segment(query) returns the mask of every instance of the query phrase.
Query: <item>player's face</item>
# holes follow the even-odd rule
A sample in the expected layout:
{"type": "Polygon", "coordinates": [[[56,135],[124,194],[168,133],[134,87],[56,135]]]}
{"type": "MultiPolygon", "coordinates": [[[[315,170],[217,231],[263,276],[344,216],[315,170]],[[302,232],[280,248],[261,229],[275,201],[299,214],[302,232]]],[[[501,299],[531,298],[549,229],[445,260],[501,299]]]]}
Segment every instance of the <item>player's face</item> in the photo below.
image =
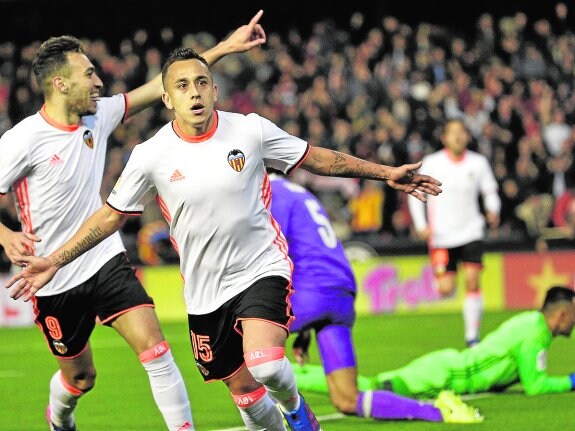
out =
{"type": "Polygon", "coordinates": [[[94,66],[91,62],[84,54],[78,53],[68,53],[69,72],[68,76],[61,78],[65,86],[64,91],[67,97],[67,107],[70,112],[79,116],[92,115],[96,113],[97,107],[97,102],[100,97],[100,90],[104,85],[96,72],[94,66]]]}
{"type": "Polygon", "coordinates": [[[443,135],[443,143],[450,153],[455,156],[460,156],[466,150],[469,140],[469,136],[468,132],[466,128],[461,122],[457,121],[452,121],[446,125],[443,135]]]}
{"type": "Polygon", "coordinates": [[[559,334],[569,337],[571,334],[575,325],[575,303],[572,303],[566,310],[561,319],[559,327],[559,334]]]}
{"type": "Polygon", "coordinates": [[[197,59],[191,59],[176,62],[170,65],[165,81],[166,89],[163,98],[164,102],[169,109],[174,109],[178,124],[184,133],[192,135],[204,134],[212,124],[214,104],[217,100],[217,87],[213,83],[212,76],[207,66],[197,59]]]}

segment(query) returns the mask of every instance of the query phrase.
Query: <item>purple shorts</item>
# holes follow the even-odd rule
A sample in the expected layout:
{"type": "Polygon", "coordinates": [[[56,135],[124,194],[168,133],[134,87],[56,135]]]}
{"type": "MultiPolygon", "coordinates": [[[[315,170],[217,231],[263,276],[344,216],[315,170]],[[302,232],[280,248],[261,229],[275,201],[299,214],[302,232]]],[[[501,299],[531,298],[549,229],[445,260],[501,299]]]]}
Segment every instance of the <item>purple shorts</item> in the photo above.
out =
{"type": "Polygon", "coordinates": [[[318,331],[326,325],[335,325],[352,327],[355,321],[355,315],[354,302],[355,298],[354,293],[347,290],[337,289],[322,291],[315,291],[298,290],[295,286],[294,293],[291,297],[292,309],[296,318],[291,325],[290,332],[298,332],[304,329],[308,329],[312,328],[318,331]]]}
{"type": "Polygon", "coordinates": [[[356,367],[356,360],[351,331],[355,320],[354,299],[353,292],[338,289],[332,292],[302,291],[298,292],[297,288],[291,299],[295,319],[290,328],[290,332],[297,332],[308,329],[315,329],[319,351],[326,375],[343,368],[356,367]]]}

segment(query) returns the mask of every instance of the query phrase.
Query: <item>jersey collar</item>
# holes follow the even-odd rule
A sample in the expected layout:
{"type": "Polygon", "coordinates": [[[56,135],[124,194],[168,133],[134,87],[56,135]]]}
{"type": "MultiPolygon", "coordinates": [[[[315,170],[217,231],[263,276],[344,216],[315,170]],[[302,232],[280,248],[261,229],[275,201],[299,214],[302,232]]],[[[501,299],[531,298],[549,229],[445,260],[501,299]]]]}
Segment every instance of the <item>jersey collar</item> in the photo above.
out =
{"type": "Polygon", "coordinates": [[[172,120],[172,127],[177,136],[183,140],[190,143],[198,143],[206,141],[214,135],[217,129],[218,123],[218,118],[219,120],[218,114],[216,110],[214,110],[214,120],[211,128],[201,135],[194,136],[185,134],[180,128],[176,120],[172,120]]]}
{"type": "Polygon", "coordinates": [[[54,127],[60,130],[68,132],[73,132],[77,130],[80,126],[81,125],[67,125],[60,123],[48,116],[47,112],[46,111],[46,105],[43,105],[39,113],[44,120],[49,124],[54,127]]]}

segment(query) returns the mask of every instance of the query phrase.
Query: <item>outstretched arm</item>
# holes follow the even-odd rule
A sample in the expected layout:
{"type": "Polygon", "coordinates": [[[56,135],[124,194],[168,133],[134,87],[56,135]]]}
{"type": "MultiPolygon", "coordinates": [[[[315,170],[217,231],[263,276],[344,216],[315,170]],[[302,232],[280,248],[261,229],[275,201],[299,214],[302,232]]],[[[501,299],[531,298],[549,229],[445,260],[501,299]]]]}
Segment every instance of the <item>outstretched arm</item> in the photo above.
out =
{"type": "Polygon", "coordinates": [[[547,374],[547,348],[538,340],[529,340],[522,343],[516,355],[517,367],[520,380],[524,390],[527,395],[537,395],[549,393],[557,393],[568,392],[575,389],[575,377],[569,375],[561,376],[552,376],[547,374]]]}
{"type": "Polygon", "coordinates": [[[441,192],[441,182],[427,175],[423,175],[415,172],[421,165],[421,161],[414,164],[407,164],[397,167],[381,165],[351,156],[340,152],[319,147],[311,147],[309,155],[304,161],[301,166],[305,169],[315,174],[329,176],[348,177],[370,179],[384,181],[393,188],[411,195],[424,202],[428,201],[424,194],[437,195],[441,192]]]}
{"type": "Polygon", "coordinates": [[[70,240],[47,257],[27,256],[20,257],[20,261],[26,264],[20,273],[13,276],[6,284],[6,289],[17,283],[9,294],[14,300],[23,297],[23,301],[28,301],[32,296],[52,279],[58,270],[98,244],[121,227],[127,216],[115,212],[106,205],[104,205],[88,219],[84,223],[70,240]]]}
{"type": "MultiPolygon", "coordinates": [[[[259,10],[252,18],[248,24],[240,26],[230,36],[202,54],[209,64],[213,64],[223,57],[229,54],[244,52],[262,44],[266,42],[266,35],[264,29],[258,22],[263,14],[263,10],[259,10]]],[[[126,116],[129,117],[143,110],[160,101],[164,91],[162,83],[161,74],[159,74],[148,82],[137,88],[131,91],[127,94],[130,108],[126,116]]]]}

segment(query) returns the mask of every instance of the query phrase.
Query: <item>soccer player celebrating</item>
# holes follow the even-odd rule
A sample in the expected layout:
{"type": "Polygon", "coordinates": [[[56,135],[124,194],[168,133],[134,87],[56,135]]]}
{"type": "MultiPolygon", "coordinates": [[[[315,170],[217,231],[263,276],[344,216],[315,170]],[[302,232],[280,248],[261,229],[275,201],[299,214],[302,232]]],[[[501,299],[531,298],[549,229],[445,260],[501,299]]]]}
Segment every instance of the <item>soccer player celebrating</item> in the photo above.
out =
{"type": "Polygon", "coordinates": [[[140,200],[147,191],[154,189],[164,215],[169,224],[173,243],[180,255],[181,272],[185,280],[184,293],[194,354],[199,369],[205,380],[223,380],[228,387],[249,430],[284,430],[283,418],[271,397],[277,401],[292,430],[320,430],[317,420],[298,392],[293,370],[284,353],[290,325],[294,317],[290,305],[291,289],[291,265],[285,239],[269,211],[271,192],[266,166],[288,173],[298,166],[323,175],[355,176],[382,180],[392,187],[423,199],[421,193],[438,195],[440,182],[426,175],[413,173],[421,163],[392,167],[375,164],[337,152],[310,146],[304,141],[287,133],[257,114],[243,115],[216,110],[217,88],[206,60],[190,48],[175,50],[163,66],[164,104],[175,111],[175,118],[150,139],[135,147],[125,168],[105,204],[83,224],[70,240],[46,257],[23,256],[20,261],[28,265],[9,282],[18,282],[11,292],[11,297],[29,299],[65,266],[118,230],[128,216],[141,214],[143,206],[140,200]]]}
{"type": "MultiPolygon", "coordinates": [[[[35,253],[41,255],[50,253],[63,244],[101,204],[100,191],[106,155],[107,138],[123,120],[159,101],[163,92],[161,75],[130,92],[109,97],[99,97],[103,84],[79,40],[70,36],[53,37],[42,44],[33,63],[33,71],[46,101],[40,112],[25,119],[4,134],[0,140],[0,194],[6,194],[11,187],[15,195],[23,232],[15,232],[0,224],[0,243],[13,264],[22,265],[23,257],[35,253]]],[[[138,280],[125,255],[125,250],[119,235],[115,233],[65,268],[35,297],[36,322],[42,330],[59,366],[50,383],[48,420],[53,431],[75,430],[74,412],[79,398],[94,386],[96,374],[89,339],[97,319],[105,325],[113,327],[128,343],[138,356],[149,377],[153,396],[170,431],[192,429],[190,405],[182,377],[160,328],[151,300],[138,280]]],[[[227,53],[244,51],[265,42],[265,34],[258,22],[262,14],[260,10],[248,24],[240,27],[228,38],[205,53],[211,63],[227,53]]]]}
{"type": "MultiPolygon", "coordinates": [[[[452,349],[445,349],[432,352],[414,360],[400,369],[380,373],[375,378],[360,377],[360,387],[364,389],[385,388],[406,396],[421,398],[435,397],[442,389],[450,389],[459,394],[469,394],[490,391],[501,391],[513,384],[520,382],[526,395],[534,395],[566,392],[575,390],[575,373],[564,376],[551,376],[547,374],[547,353],[553,339],[558,336],[570,336],[575,324],[575,291],[563,286],[555,286],[548,290],[541,311],[525,311],[509,319],[488,335],[474,347],[459,351],[452,349]]],[[[321,367],[307,365],[296,373],[299,389],[328,393],[328,387],[321,367]]]]}

